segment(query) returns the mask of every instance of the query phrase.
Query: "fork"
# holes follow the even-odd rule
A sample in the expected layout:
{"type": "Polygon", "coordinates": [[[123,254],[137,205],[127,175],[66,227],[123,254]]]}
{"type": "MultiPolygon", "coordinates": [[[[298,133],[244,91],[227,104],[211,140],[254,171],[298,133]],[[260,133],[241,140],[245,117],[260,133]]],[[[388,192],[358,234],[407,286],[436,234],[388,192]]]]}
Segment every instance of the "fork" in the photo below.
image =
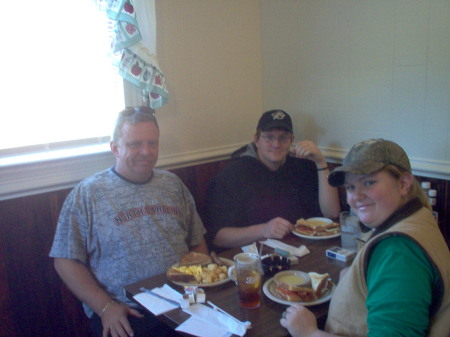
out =
{"type": "Polygon", "coordinates": [[[249,325],[249,329],[251,327],[251,323],[249,322],[243,322],[239,320],[235,317],[225,311],[216,305],[212,303],[212,302],[208,300],[207,303],[216,311],[218,311],[222,313],[236,321],[237,323],[242,324],[249,325]]]}

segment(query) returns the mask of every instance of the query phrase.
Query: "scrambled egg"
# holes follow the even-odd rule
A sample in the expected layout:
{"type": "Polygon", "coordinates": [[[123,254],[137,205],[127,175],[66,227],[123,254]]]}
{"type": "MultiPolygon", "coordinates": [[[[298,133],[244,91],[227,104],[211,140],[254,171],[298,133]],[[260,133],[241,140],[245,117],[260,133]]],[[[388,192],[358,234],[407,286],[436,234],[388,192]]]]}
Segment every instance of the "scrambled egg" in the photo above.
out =
{"type": "Polygon", "coordinates": [[[194,275],[198,283],[212,283],[220,281],[227,278],[227,270],[228,272],[227,266],[219,266],[214,263],[212,263],[205,266],[197,265],[174,267],[172,267],[176,270],[188,274],[194,275]]]}

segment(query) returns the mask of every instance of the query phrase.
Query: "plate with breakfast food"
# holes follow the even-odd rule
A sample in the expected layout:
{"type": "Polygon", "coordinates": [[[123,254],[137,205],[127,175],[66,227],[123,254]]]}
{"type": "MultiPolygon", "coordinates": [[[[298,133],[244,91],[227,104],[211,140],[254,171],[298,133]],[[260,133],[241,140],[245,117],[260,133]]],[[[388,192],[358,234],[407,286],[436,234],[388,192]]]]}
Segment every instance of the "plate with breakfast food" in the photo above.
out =
{"type": "Polygon", "coordinates": [[[228,259],[217,257],[214,252],[210,255],[194,252],[189,252],[180,259],[179,263],[174,264],[171,268],[168,269],[166,274],[168,279],[177,285],[184,286],[211,287],[220,285],[230,281],[228,274],[228,268],[235,263],[228,259]]]}
{"type": "Polygon", "coordinates": [[[308,273],[296,270],[287,270],[289,271],[278,272],[275,276],[264,283],[263,290],[264,294],[272,300],[281,304],[290,305],[293,303],[299,303],[305,306],[312,306],[324,303],[330,300],[335,289],[335,285],[328,273],[321,274],[314,272],[308,272],[308,273]]]}
{"type": "Polygon", "coordinates": [[[303,238],[319,240],[335,238],[340,236],[340,225],[330,219],[321,217],[315,217],[306,219],[301,218],[297,220],[297,221],[292,232],[293,234],[303,238]]]}

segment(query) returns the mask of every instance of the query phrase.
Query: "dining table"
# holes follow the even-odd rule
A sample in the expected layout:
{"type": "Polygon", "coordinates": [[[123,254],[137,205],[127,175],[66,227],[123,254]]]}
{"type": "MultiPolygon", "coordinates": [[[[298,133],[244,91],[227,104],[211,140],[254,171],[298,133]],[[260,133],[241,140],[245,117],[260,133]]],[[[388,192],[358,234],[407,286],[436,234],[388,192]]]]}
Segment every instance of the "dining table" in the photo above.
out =
{"type": "MultiPolygon", "coordinates": [[[[242,322],[251,321],[251,328],[247,330],[245,336],[267,336],[276,337],[289,336],[288,330],[281,326],[280,321],[281,315],[288,305],[272,299],[263,293],[261,297],[261,305],[255,309],[247,309],[240,307],[236,283],[232,280],[213,287],[203,287],[207,299],[242,322]]],[[[341,261],[326,256],[326,250],[334,246],[340,246],[340,237],[336,235],[332,237],[317,237],[309,238],[291,233],[280,241],[286,244],[297,247],[304,245],[309,250],[309,254],[299,257],[297,264],[291,265],[291,269],[307,272],[328,273],[335,284],[338,284],[340,271],[350,265],[351,261],[341,261]]],[[[123,287],[127,297],[133,300],[133,296],[141,292],[141,287],[152,289],[167,284],[179,292],[184,294],[184,288],[169,281],[165,273],[163,273],[123,287]]],[[[191,316],[179,308],[177,308],[157,316],[160,320],[174,329],[191,316]]],[[[323,328],[328,313],[329,301],[307,307],[316,315],[319,328],[323,328]]],[[[243,251],[240,247],[219,252],[218,257],[232,260],[235,255],[243,251]]],[[[262,255],[273,252],[273,248],[263,245],[262,255]]],[[[263,284],[271,277],[263,275],[263,284]]],[[[182,336],[191,336],[187,334],[178,333],[182,336]]]]}

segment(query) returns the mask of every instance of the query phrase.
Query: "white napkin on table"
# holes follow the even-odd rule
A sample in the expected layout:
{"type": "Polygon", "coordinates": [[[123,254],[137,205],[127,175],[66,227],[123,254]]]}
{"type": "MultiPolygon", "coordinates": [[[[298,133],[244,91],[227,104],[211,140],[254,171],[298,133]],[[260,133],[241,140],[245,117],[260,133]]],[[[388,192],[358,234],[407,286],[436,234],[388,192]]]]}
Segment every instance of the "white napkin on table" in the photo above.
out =
{"type": "MultiPolygon", "coordinates": [[[[178,307],[178,306],[167,301],[145,292],[141,292],[133,296],[135,300],[149,310],[155,315],[159,315],[166,312],[170,311],[178,307]]],[[[164,297],[175,301],[180,303],[183,299],[183,295],[165,283],[163,287],[157,288],[152,289],[153,292],[164,297]]]]}
{"type": "Polygon", "coordinates": [[[244,336],[247,330],[251,326],[251,322],[242,322],[233,317],[227,315],[202,304],[194,304],[182,311],[184,311],[192,316],[192,317],[176,328],[176,330],[192,334],[196,336],[203,337],[230,336],[233,334],[240,336],[244,336]]]}
{"type": "Polygon", "coordinates": [[[185,322],[178,326],[175,330],[181,332],[187,333],[194,336],[203,337],[229,337],[233,335],[225,330],[225,329],[211,325],[205,327],[207,323],[202,319],[196,318],[192,316],[188,319],[185,322]]]}
{"type": "Polygon", "coordinates": [[[258,250],[255,242],[252,242],[254,243],[244,246],[241,247],[242,251],[246,253],[253,253],[259,255],[258,250]]]}
{"type": "Polygon", "coordinates": [[[300,245],[299,247],[295,247],[274,239],[268,239],[265,241],[261,241],[259,242],[275,249],[281,249],[287,251],[292,255],[294,255],[300,257],[304,256],[310,253],[306,246],[304,245],[300,245]]]}

